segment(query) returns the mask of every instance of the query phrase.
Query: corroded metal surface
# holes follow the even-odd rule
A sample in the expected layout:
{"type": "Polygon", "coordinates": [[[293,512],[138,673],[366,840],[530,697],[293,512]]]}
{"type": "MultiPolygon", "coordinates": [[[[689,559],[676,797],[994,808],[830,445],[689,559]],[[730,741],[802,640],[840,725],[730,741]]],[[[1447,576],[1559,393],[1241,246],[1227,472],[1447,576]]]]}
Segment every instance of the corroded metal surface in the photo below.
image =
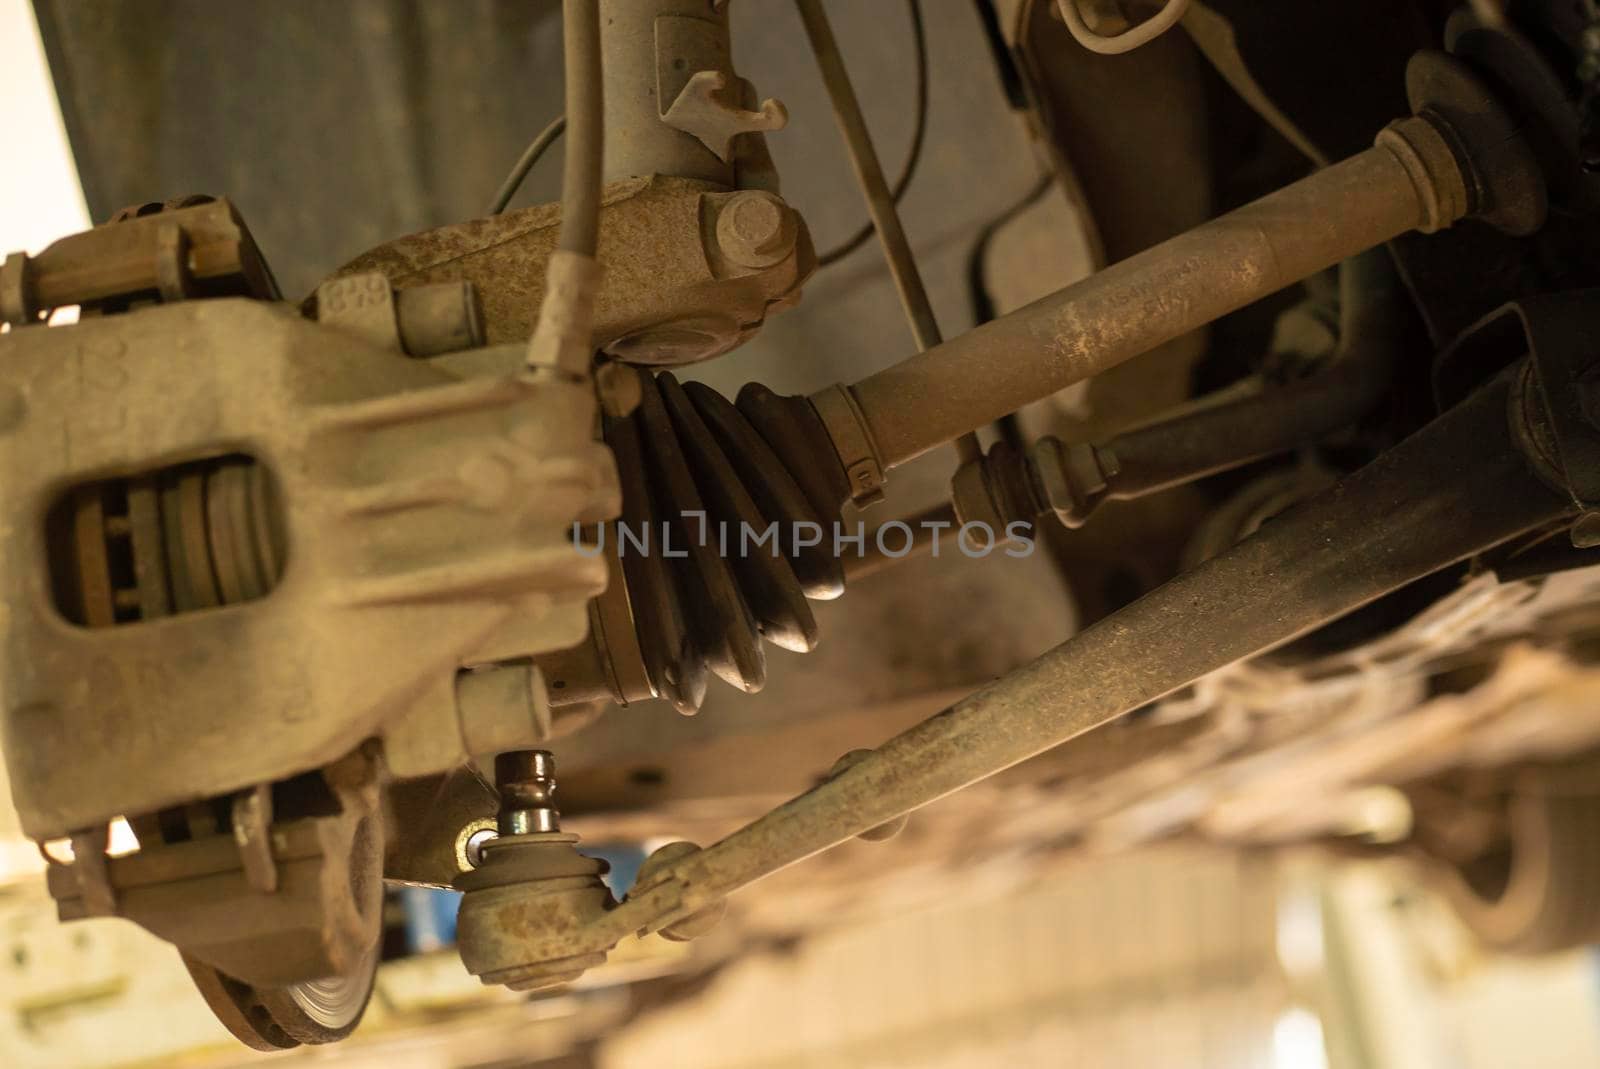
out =
{"type": "Polygon", "coordinates": [[[8,255],[0,272],[0,320],[15,326],[33,325],[54,308],[76,304],[88,311],[117,311],[136,299],[235,296],[277,299],[276,282],[233,205],[227,200],[192,196],[168,206],[157,204],[134,209],[104,226],[62,238],[33,257],[19,252],[8,255]]]}
{"type": "MultiPolygon", "coordinates": [[[[598,258],[605,266],[595,309],[594,346],[632,362],[676,364],[702,360],[733,348],[757,331],[769,313],[798,298],[799,287],[814,268],[814,255],[803,221],[778,199],[791,236],[781,254],[754,268],[722,254],[717,236],[721,210],[745,196],[704,181],[657,176],[619,181],[609,186],[602,203],[598,258]]],[[[472,281],[480,294],[487,336],[491,345],[527,339],[546,290],[546,267],[560,224],[560,205],[548,204],[408,235],[376,247],[340,268],[334,277],[378,271],[399,287],[458,280],[472,281]]]]}
{"type": "Polygon", "coordinates": [[[1144,352],[1238,308],[1412,229],[1445,226],[1469,209],[1464,176],[1436,130],[1425,120],[1411,119],[1396,125],[1430,162],[1415,165],[1388,142],[1100,272],[1075,285],[854,384],[850,388],[883,468],[895,467],[958,435],[1144,352]],[[1432,183],[1446,191],[1441,200],[1432,183]]]}
{"type": "Polygon", "coordinates": [[[1505,417],[1515,381],[1504,376],[1420,433],[1307,505],[1281,517],[1262,531],[1091,628],[1018,672],[886,742],[875,753],[705,850],[685,857],[602,921],[578,933],[539,933],[540,948],[558,957],[595,948],[631,928],[653,929],[698,912],[743,885],[1041,752],[1230,663],[1269,649],[1421,576],[1571,513],[1571,503],[1535,479],[1505,417]],[[1357,542],[1335,536],[1362,516],[1386,518],[1357,542]],[[1469,513],[1467,503],[1489,492],[1500,506],[1492,513],[1469,513]],[[1168,651],[1158,667],[1140,655],[1153,647],[1168,651]]]}
{"type": "Polygon", "coordinates": [[[14,514],[37,519],[14,527],[3,582],[12,622],[6,637],[5,739],[14,793],[26,830],[46,839],[125,813],[139,813],[292,775],[377,734],[387,736],[389,765],[402,774],[442,770],[466,755],[453,691],[457,668],[572,645],[587,631],[586,601],[606,583],[604,563],[579,556],[567,540],[571,522],[615,512],[615,477],[608,451],[591,438],[595,396],[588,385],[488,377],[464,382],[444,370],[360,343],[261,303],[196,301],[94,320],[66,329],[27,328],[4,337],[11,387],[32,400],[0,441],[0,457],[14,514]],[[63,485],[160,467],[164,459],[220,452],[246,452],[276,475],[289,550],[282,580],[268,599],[143,625],[88,630],[64,625],[30,563],[45,559],[43,518],[63,485]]]}
{"type": "MultiPolygon", "coordinates": [[[[841,575],[804,557],[656,573],[624,589],[624,561],[576,554],[566,540],[613,517],[620,504],[588,377],[594,351],[640,364],[684,364],[737,346],[792,300],[812,267],[809,237],[767,168],[740,172],[781,109],[757,108],[727,62],[724,7],[704,0],[660,0],[628,29],[627,109],[685,169],[646,167],[608,190],[599,259],[607,271],[592,336],[586,318],[597,263],[550,256],[562,218],[553,206],[426,231],[382,246],[347,266],[314,297],[317,327],[261,305],[158,308],[52,335],[32,329],[60,264],[15,257],[0,270],[0,311],[22,337],[5,339],[14,397],[0,390],[0,475],[21,516],[0,559],[9,619],[5,732],[31,832],[69,832],[80,856],[61,892],[69,911],[175,916],[185,880],[223,876],[247,899],[299,888],[317,854],[274,820],[272,787],[371,737],[400,775],[438,774],[477,753],[521,749],[554,733],[542,673],[585,703],[662,694],[691,709],[704,666],[753,691],[766,679],[762,640],[806,651],[818,632],[805,597],[838,594],[841,575]],[[187,801],[196,813],[229,804],[234,842],[107,860],[105,817],[132,807],[141,832],[187,801]],[[73,498],[79,610],[57,620],[27,569],[52,493],[91,484],[112,492],[73,498]],[[581,289],[585,298],[523,357],[532,319],[581,289]],[[493,351],[475,353],[474,291],[482,290],[493,351]],[[254,505],[283,513],[287,537],[264,540],[254,505]],[[244,480],[246,470],[279,472],[282,502],[244,480]],[[178,473],[170,502],[151,497],[168,467],[178,473]],[[129,763],[148,773],[135,785],[115,773],[129,763]]],[[[1505,420],[1544,418],[1526,375],[1497,383],[1389,454],[1234,547],[1245,523],[1225,528],[1214,557],[1021,670],[834,767],[784,748],[785,775],[821,784],[705,850],[678,843],[654,856],[633,898],[618,907],[557,829],[541,759],[503,777],[502,841],[482,847],[484,791],[424,779],[392,795],[419,825],[389,853],[391,873],[429,885],[461,877],[463,956],[483,978],[531,988],[574,976],[630,930],[692,935],[736,888],[848,837],[875,838],[913,808],[970,785],[1233,662],[1275,647],[1376,596],[1508,538],[1564,526],[1572,503],[1536,481],[1505,420]]],[[[1413,81],[1420,115],[1384,132],[1371,150],[912,361],[792,404],[777,424],[664,374],[650,390],[613,370],[599,387],[631,488],[743,520],[835,515],[841,497],[876,498],[884,472],[1057,388],[1086,379],[1403,230],[1433,231],[1471,214],[1528,229],[1542,219],[1543,199],[1503,200],[1496,182],[1526,161],[1483,89],[1446,62],[1413,81]],[[1422,108],[1443,84],[1468,106],[1422,108]]],[[[1057,448],[1001,488],[958,476],[956,516],[1004,521],[1024,497],[1076,518],[1099,496],[1134,495],[1324,435],[1320,422],[1245,405],[1129,432],[1105,456],[1057,448]]],[[[112,280],[75,276],[95,312],[205,294],[211,242],[136,212],[112,280]]],[[[899,614],[875,655],[908,676],[936,660],[962,661],[942,689],[970,682],[977,640],[959,634],[941,653],[899,614]]],[[[1123,755],[1131,765],[1172,743],[1183,777],[1241,752],[1231,724],[1222,732],[1176,730],[1123,755]]],[[[1343,394],[1290,398],[1339,425],[1364,412],[1384,382],[1364,379],[1343,394]]],[[[1266,838],[1274,821],[1243,805],[1212,827],[1266,838]]],[[[619,804],[618,769],[599,769],[588,784],[595,810],[619,804]]],[[[937,339],[926,294],[912,301],[920,344],[937,339]]],[[[664,782],[659,768],[626,772],[635,799],[664,782]]],[[[213,911],[165,929],[193,935],[196,922],[235,935],[213,911]]],[[[252,266],[242,246],[218,275],[252,266]]],[[[1567,743],[1588,746],[1593,736],[1568,724],[1567,743]]],[[[842,738],[818,728],[813,748],[842,738]]]]}

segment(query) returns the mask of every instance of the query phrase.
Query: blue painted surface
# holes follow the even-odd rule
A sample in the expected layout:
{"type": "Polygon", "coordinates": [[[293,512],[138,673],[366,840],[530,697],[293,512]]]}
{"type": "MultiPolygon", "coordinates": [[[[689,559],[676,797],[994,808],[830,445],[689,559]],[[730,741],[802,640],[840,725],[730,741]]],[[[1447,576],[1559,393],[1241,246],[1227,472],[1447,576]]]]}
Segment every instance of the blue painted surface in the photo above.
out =
{"type": "Polygon", "coordinates": [[[645,850],[637,843],[597,843],[580,845],[579,852],[587,856],[606,861],[611,869],[603,878],[615,897],[620,899],[625,896],[635,883],[641,866],[646,856],[645,850]]]}
{"type": "Polygon", "coordinates": [[[407,947],[411,953],[425,953],[454,945],[456,940],[456,919],[461,897],[457,891],[418,887],[402,887],[398,892],[404,915],[407,947]]]}

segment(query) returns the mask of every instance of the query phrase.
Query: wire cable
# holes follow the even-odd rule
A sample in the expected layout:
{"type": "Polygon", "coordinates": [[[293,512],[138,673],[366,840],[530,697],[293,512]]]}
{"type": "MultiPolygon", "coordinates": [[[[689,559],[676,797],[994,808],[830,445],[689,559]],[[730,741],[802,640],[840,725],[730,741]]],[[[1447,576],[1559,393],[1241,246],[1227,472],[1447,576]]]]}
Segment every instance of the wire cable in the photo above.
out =
{"type": "Polygon", "coordinates": [[[566,129],[560,222],[557,245],[547,261],[544,292],[526,354],[527,370],[532,377],[555,374],[572,381],[591,381],[594,353],[592,332],[594,308],[602,271],[596,258],[603,179],[603,139],[604,125],[601,41],[597,0],[562,0],[566,129]]]}
{"type": "Polygon", "coordinates": [[[1080,0],[1057,0],[1057,7],[1069,31],[1079,44],[1091,51],[1103,55],[1124,54],[1151,42],[1178,23],[1185,16],[1191,0],[1169,0],[1160,12],[1145,21],[1122,33],[1110,36],[1103,36],[1089,29],[1079,6],[1080,0]]]}
{"type": "Polygon", "coordinates": [[[569,127],[565,145],[561,219],[558,248],[592,258],[596,253],[603,182],[603,126],[602,50],[597,0],[563,0],[563,15],[566,112],[569,127]]]}
{"type": "MultiPolygon", "coordinates": [[[[929,76],[925,24],[920,0],[908,0],[908,13],[911,21],[916,75],[915,86],[915,118],[912,138],[905,161],[891,189],[891,201],[897,206],[906,192],[918,166],[925,141],[929,101],[929,76]]],[[[874,224],[869,220],[843,242],[818,256],[819,268],[839,261],[858,249],[871,238],[874,232],[874,224]]]]}
{"type": "Polygon", "coordinates": [[[533,167],[563,133],[566,127],[566,115],[558,115],[533,140],[518,159],[496,193],[486,215],[496,215],[503,213],[533,167]]]}
{"type": "Polygon", "coordinates": [[[980,326],[996,318],[996,310],[988,290],[985,259],[994,239],[1003,228],[1041,200],[1054,183],[1054,177],[1048,173],[1041,176],[1025,195],[1013,203],[985,224],[968,255],[966,271],[969,298],[974,326],[980,326]]]}

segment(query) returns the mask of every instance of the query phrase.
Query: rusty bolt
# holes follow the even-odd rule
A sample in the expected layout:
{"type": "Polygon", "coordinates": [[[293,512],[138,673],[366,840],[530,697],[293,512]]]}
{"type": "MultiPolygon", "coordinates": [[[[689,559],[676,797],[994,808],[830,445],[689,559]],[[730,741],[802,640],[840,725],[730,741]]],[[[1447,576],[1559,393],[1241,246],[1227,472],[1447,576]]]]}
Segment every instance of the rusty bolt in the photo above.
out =
{"type": "MultiPolygon", "coordinates": [[[[721,921],[726,912],[726,901],[720,901],[661,929],[659,933],[664,939],[675,942],[686,942],[706,934],[721,921]]],[[[666,844],[653,852],[640,867],[635,883],[636,890],[650,887],[673,862],[698,852],[702,849],[694,843],[679,841],[666,844]]]]}
{"type": "Polygon", "coordinates": [[[718,217],[716,230],[719,248],[727,258],[741,265],[752,268],[770,267],[784,260],[793,249],[797,235],[797,227],[792,212],[777,196],[763,191],[746,191],[736,194],[725,202],[718,217]]]}

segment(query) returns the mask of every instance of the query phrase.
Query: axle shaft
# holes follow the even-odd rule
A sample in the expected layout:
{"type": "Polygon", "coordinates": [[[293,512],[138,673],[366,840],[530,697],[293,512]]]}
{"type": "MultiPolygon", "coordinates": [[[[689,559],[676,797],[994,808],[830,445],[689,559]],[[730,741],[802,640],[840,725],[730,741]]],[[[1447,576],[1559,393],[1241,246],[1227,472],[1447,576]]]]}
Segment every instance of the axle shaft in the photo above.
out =
{"type": "MultiPolygon", "coordinates": [[[[1470,121],[1455,121],[1454,109],[1413,92],[1418,115],[1389,125],[1371,149],[1105,269],[1047,297],[847,386],[833,386],[812,396],[859,502],[875,495],[884,472],[1025,406],[1102,372],[1411,230],[1434,232],[1475,214],[1516,233],[1536,229],[1543,221],[1543,186],[1535,163],[1511,121],[1484,95],[1470,121]]],[[[1423,54],[1413,66],[1433,78],[1412,80],[1431,88],[1446,81],[1458,95],[1477,91],[1476,80],[1449,57],[1423,54]]]]}

